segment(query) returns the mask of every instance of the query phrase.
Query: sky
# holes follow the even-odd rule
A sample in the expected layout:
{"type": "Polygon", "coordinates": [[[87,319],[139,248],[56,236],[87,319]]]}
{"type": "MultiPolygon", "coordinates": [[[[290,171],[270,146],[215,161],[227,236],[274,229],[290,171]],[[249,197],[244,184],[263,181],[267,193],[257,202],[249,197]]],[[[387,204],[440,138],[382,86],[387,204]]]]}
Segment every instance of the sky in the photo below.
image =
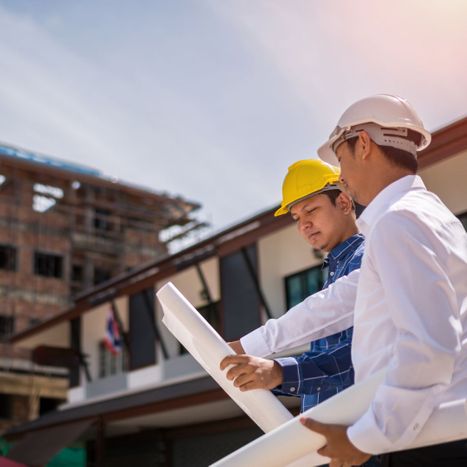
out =
{"type": "Polygon", "coordinates": [[[216,231],[273,206],[280,201],[282,180],[290,163],[316,156],[316,150],[327,138],[345,108],[359,98],[380,92],[402,95],[413,104],[428,129],[435,130],[467,114],[467,1],[461,0],[83,0],[0,0],[0,141],[99,169],[106,175],[202,203],[199,217],[210,222],[216,231]]]}

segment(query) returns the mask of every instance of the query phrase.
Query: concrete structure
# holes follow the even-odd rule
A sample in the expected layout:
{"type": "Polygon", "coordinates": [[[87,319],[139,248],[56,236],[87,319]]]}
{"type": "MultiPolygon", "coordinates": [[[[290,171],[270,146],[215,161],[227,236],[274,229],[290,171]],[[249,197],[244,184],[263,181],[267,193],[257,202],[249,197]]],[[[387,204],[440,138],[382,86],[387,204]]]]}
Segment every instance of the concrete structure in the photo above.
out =
{"type": "MultiPolygon", "coordinates": [[[[17,439],[26,433],[38,439],[59,428],[86,442],[89,462],[95,465],[118,465],[205,466],[260,434],[252,424],[166,331],[160,321],[160,311],[153,292],[167,281],[172,281],[207,318],[227,340],[235,339],[258,326],[270,316],[279,316],[290,306],[320,287],[322,257],[299,239],[289,216],[274,218],[271,208],[176,254],[154,262],[89,290],[60,315],[14,337],[13,342],[19,346],[31,349],[44,344],[69,348],[87,355],[90,375],[88,379],[83,366],[71,368],[68,401],[54,412],[7,432],[8,439],[17,439]],[[124,352],[113,360],[102,349],[105,319],[109,309],[113,309],[126,339],[124,352]]],[[[420,173],[428,186],[467,224],[467,119],[463,119],[435,132],[431,147],[420,155],[420,173]]],[[[56,451],[65,445],[57,443],[56,451]]]]}
{"type": "Polygon", "coordinates": [[[0,429],[10,424],[33,419],[66,399],[67,384],[66,371],[35,365],[29,361],[29,352],[13,348],[4,342],[13,332],[19,332],[55,316],[74,302],[84,290],[140,265],[168,255],[167,245],[159,239],[159,233],[169,226],[199,225],[191,215],[200,205],[181,198],[131,185],[107,178],[95,170],[10,146],[0,144],[0,396],[1,400],[0,429]]]}

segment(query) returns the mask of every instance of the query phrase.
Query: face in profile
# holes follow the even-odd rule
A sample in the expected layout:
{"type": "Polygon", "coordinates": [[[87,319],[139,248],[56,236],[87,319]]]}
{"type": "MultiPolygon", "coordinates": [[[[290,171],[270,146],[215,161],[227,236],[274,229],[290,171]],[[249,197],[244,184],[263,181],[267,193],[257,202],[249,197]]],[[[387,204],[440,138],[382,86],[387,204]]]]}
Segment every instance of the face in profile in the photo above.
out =
{"type": "Polygon", "coordinates": [[[342,192],[336,200],[335,206],[327,194],[319,194],[303,200],[292,206],[290,210],[291,215],[296,223],[299,232],[304,239],[314,248],[329,251],[345,239],[349,228],[349,208],[351,211],[351,201],[348,195],[342,192]]]}

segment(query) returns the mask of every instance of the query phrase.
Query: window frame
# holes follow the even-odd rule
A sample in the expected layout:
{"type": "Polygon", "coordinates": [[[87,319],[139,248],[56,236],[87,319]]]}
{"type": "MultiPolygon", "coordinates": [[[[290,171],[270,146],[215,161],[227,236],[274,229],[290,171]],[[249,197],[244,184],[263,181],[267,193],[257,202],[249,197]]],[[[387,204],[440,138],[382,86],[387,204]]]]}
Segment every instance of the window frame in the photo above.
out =
{"type": "Polygon", "coordinates": [[[15,316],[12,315],[0,314],[0,342],[5,340],[9,337],[14,334],[15,330],[15,325],[16,323],[15,316]]]}
{"type": "Polygon", "coordinates": [[[0,246],[0,250],[4,248],[5,250],[6,262],[5,260],[6,266],[2,267],[0,262],[0,270],[4,271],[8,271],[15,272],[17,271],[18,261],[17,262],[18,254],[18,249],[16,245],[11,244],[7,244],[1,243],[0,246]]]}
{"type": "Polygon", "coordinates": [[[129,368],[128,358],[125,346],[122,345],[120,352],[113,354],[106,344],[105,339],[101,339],[98,343],[98,353],[97,378],[100,379],[106,378],[127,372],[129,368]]]}
{"type": "Polygon", "coordinates": [[[33,256],[33,273],[38,276],[47,278],[60,279],[64,279],[64,266],[65,260],[64,256],[56,253],[46,252],[39,250],[35,250],[33,256]],[[38,264],[39,260],[39,256],[42,256],[44,258],[49,257],[55,260],[60,259],[59,268],[54,265],[54,270],[58,269],[58,275],[54,273],[50,274],[44,274],[38,271],[41,269],[38,264]]]}
{"type": "Polygon", "coordinates": [[[284,285],[286,305],[287,310],[291,308],[312,294],[317,292],[322,289],[325,281],[325,276],[322,267],[322,263],[291,274],[284,277],[284,285]],[[301,300],[296,303],[292,303],[292,299],[289,285],[292,280],[298,278],[299,278],[301,283],[301,300]],[[308,290],[307,284],[308,284],[307,277],[310,272],[319,272],[318,288],[313,291],[308,290]]]}

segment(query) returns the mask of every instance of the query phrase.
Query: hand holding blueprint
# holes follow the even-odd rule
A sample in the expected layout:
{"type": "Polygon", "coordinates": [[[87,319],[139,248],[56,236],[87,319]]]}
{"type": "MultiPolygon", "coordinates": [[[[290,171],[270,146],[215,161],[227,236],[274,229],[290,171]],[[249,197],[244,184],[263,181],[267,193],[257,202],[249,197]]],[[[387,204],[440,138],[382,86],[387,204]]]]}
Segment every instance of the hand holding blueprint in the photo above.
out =
{"type": "Polygon", "coordinates": [[[162,321],[171,332],[199,363],[225,391],[263,431],[267,432],[294,418],[283,405],[270,391],[259,389],[246,392],[242,392],[229,381],[219,367],[220,362],[225,356],[234,354],[232,349],[186,299],[172,283],[168,283],[157,292],[157,296],[162,306],[164,314],[162,321]]]}
{"type": "MultiPolygon", "coordinates": [[[[237,467],[251,466],[260,467],[306,467],[326,463],[326,458],[318,455],[316,451],[326,444],[324,437],[305,428],[269,391],[260,389],[242,392],[229,381],[219,367],[219,363],[225,356],[235,354],[219,335],[176,288],[173,284],[168,283],[158,291],[157,296],[162,305],[164,313],[163,322],[173,334],[200,364],[227,393],[266,434],[217,462],[214,466],[237,467]]],[[[321,422],[350,425],[363,415],[369,406],[378,387],[384,379],[385,370],[382,370],[363,382],[354,385],[302,414],[321,422]]],[[[435,410],[412,445],[406,448],[412,448],[467,438],[467,400],[463,399],[443,404],[435,410]]]]}

